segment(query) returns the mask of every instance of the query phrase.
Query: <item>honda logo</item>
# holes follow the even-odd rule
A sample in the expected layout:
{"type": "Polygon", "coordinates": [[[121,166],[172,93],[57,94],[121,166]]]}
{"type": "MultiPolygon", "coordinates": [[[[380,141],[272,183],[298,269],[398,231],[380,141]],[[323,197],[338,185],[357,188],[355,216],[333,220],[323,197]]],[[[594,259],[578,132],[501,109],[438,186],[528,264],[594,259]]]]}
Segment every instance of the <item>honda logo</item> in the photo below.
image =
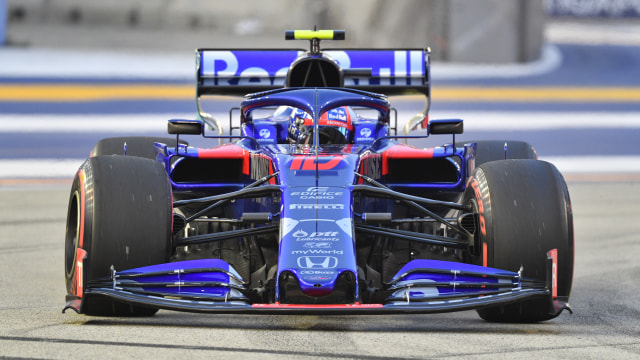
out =
{"type": "Polygon", "coordinates": [[[336,257],[328,256],[302,256],[297,258],[298,267],[306,269],[329,269],[336,268],[338,264],[338,260],[336,257]]]}

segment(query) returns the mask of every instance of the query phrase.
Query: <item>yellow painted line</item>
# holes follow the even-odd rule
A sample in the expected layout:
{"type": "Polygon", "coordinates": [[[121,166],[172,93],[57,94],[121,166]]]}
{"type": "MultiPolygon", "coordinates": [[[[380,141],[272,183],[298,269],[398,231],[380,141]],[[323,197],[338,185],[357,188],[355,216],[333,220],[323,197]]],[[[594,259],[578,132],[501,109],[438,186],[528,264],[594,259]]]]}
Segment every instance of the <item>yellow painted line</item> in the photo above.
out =
{"type": "Polygon", "coordinates": [[[524,88],[510,87],[445,87],[432,87],[432,101],[469,102],[583,102],[640,102],[640,87],[528,87],[524,88]]]}
{"type": "Polygon", "coordinates": [[[73,84],[11,84],[9,85],[0,85],[0,101],[29,102],[54,102],[124,100],[195,99],[195,86],[191,85],[161,84],[130,84],[126,85],[118,84],[91,85],[73,84]]]}
{"type": "MultiPolygon", "coordinates": [[[[0,101],[13,102],[70,102],[124,100],[184,100],[195,99],[195,85],[166,84],[16,84],[0,84],[0,101]]],[[[441,86],[432,88],[432,101],[453,102],[640,102],[640,87],[499,87],[441,86]]]]}

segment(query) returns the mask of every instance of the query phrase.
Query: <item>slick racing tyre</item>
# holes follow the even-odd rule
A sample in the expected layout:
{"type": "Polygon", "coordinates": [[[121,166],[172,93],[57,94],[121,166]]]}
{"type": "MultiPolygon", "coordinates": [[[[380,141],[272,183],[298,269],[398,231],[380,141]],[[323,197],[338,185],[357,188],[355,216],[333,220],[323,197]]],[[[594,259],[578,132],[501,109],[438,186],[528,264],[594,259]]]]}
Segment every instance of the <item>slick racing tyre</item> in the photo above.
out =
{"type": "MultiPolygon", "coordinates": [[[[71,189],[66,229],[65,250],[65,275],[68,294],[82,297],[83,291],[91,281],[110,276],[111,265],[117,271],[168,262],[171,249],[171,230],[172,216],[171,187],[166,172],[161,164],[152,160],[129,156],[99,156],[87,159],[81,166],[74,179],[71,189]],[[85,258],[84,263],[77,254],[85,258]]],[[[83,298],[81,311],[89,315],[112,316],[151,316],[158,310],[119,303],[109,299],[88,293],[83,298]]]]}
{"type": "MultiPolygon", "coordinates": [[[[557,299],[567,303],[570,294],[573,275],[574,253],[573,221],[569,195],[565,181],[554,165],[547,162],[535,160],[503,160],[485,163],[476,168],[468,182],[464,195],[464,203],[471,204],[478,216],[478,231],[476,231],[477,256],[474,262],[477,264],[516,272],[523,266],[523,277],[546,283],[548,274],[547,253],[557,248],[557,299]]],[[[545,296],[498,307],[491,307],[478,310],[479,315],[485,320],[495,322],[537,322],[551,319],[559,314],[550,312],[551,298],[545,296]]]]}
{"type": "Polygon", "coordinates": [[[466,143],[477,143],[475,166],[478,166],[487,162],[499,160],[512,159],[537,159],[537,154],[534,148],[528,143],[523,141],[501,140],[483,140],[479,141],[468,141],[456,143],[456,146],[461,147],[466,143]],[[506,145],[506,157],[505,154],[505,143],[506,145]]]}
{"type": "MultiPolygon", "coordinates": [[[[130,137],[118,137],[106,138],[99,140],[92,150],[90,156],[93,157],[103,155],[123,155],[140,157],[150,159],[156,159],[156,154],[154,148],[154,144],[156,142],[165,144],[171,147],[175,147],[176,143],[176,138],[158,137],[140,137],[132,136],[130,137]]],[[[180,140],[181,144],[187,145],[189,144],[185,141],[180,140]]]]}

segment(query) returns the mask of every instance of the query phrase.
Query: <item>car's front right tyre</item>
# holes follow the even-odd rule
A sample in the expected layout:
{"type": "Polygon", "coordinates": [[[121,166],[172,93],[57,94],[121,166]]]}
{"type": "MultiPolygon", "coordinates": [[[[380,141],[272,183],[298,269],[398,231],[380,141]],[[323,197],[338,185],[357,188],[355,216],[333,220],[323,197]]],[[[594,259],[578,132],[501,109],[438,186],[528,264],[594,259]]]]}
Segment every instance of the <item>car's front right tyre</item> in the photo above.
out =
{"type": "Polygon", "coordinates": [[[81,312],[89,315],[118,316],[154,315],[156,309],[128,305],[100,296],[82,293],[89,282],[110,276],[112,266],[118,271],[167,262],[171,251],[171,228],[172,218],[171,187],[166,172],[161,164],[152,160],[130,156],[96,156],[88,159],[82,164],[75,177],[71,188],[65,238],[65,276],[68,295],[83,297],[81,312]]]}

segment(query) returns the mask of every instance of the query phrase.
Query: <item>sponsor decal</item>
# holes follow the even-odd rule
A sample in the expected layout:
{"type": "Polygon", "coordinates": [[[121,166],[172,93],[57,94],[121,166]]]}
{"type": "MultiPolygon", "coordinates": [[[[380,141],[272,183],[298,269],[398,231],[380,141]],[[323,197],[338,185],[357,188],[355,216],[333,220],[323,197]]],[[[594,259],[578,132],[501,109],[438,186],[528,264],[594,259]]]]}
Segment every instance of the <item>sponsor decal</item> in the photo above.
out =
{"type": "Polygon", "coordinates": [[[304,244],[305,249],[306,248],[319,249],[326,249],[331,248],[331,244],[332,243],[323,241],[324,242],[309,242],[304,244]]]}
{"type": "Polygon", "coordinates": [[[372,128],[368,127],[363,127],[358,130],[356,135],[355,142],[370,142],[374,140],[373,136],[373,132],[372,128]]]}
{"type": "Polygon", "coordinates": [[[302,256],[297,258],[297,263],[300,268],[307,269],[332,269],[338,267],[338,258],[331,256],[302,256]]]}
{"type": "Polygon", "coordinates": [[[336,273],[335,271],[331,270],[304,270],[300,271],[300,274],[305,275],[332,275],[336,273]]]}
{"type": "MultiPolygon", "coordinates": [[[[337,231],[316,232],[312,232],[310,235],[306,232],[302,230],[297,230],[292,234],[296,239],[296,241],[321,241],[325,243],[329,241],[332,242],[339,241],[338,235],[337,231]]],[[[305,246],[310,248],[314,246],[305,246]]]]}
{"type": "Polygon", "coordinates": [[[294,210],[298,209],[303,210],[343,210],[344,208],[344,204],[290,204],[288,209],[294,210]]]}
{"type": "MultiPolygon", "coordinates": [[[[250,50],[209,50],[201,52],[201,59],[198,59],[200,75],[205,78],[204,86],[208,85],[210,80],[214,86],[281,86],[285,84],[286,75],[291,64],[302,52],[287,50],[260,51],[250,50]]],[[[372,70],[372,78],[351,78],[345,79],[345,85],[417,85],[423,83],[425,74],[425,56],[423,51],[419,50],[350,50],[344,51],[335,50],[324,52],[337,61],[342,68],[367,68],[372,70]]]]}
{"type": "Polygon", "coordinates": [[[333,199],[337,196],[341,196],[344,192],[336,191],[329,191],[329,187],[309,187],[304,191],[292,192],[291,195],[296,196],[301,199],[333,199]]]}
{"type": "Polygon", "coordinates": [[[271,134],[270,130],[265,128],[259,130],[259,136],[264,139],[270,138],[271,134]]]}
{"type": "Polygon", "coordinates": [[[347,122],[347,115],[345,109],[341,108],[334,108],[336,109],[329,110],[327,113],[327,119],[330,120],[337,120],[343,122],[347,122]]]}
{"type": "Polygon", "coordinates": [[[317,157],[315,156],[297,156],[291,161],[290,168],[292,170],[327,170],[338,169],[342,167],[342,157],[324,156],[317,157]]]}
{"type": "Polygon", "coordinates": [[[330,277],[321,275],[314,275],[310,276],[306,275],[308,276],[303,276],[303,279],[308,280],[330,280],[330,277]]]}
{"type": "Polygon", "coordinates": [[[337,250],[315,249],[311,249],[309,250],[295,250],[290,253],[293,255],[343,255],[345,251],[341,250],[337,250]]]}

